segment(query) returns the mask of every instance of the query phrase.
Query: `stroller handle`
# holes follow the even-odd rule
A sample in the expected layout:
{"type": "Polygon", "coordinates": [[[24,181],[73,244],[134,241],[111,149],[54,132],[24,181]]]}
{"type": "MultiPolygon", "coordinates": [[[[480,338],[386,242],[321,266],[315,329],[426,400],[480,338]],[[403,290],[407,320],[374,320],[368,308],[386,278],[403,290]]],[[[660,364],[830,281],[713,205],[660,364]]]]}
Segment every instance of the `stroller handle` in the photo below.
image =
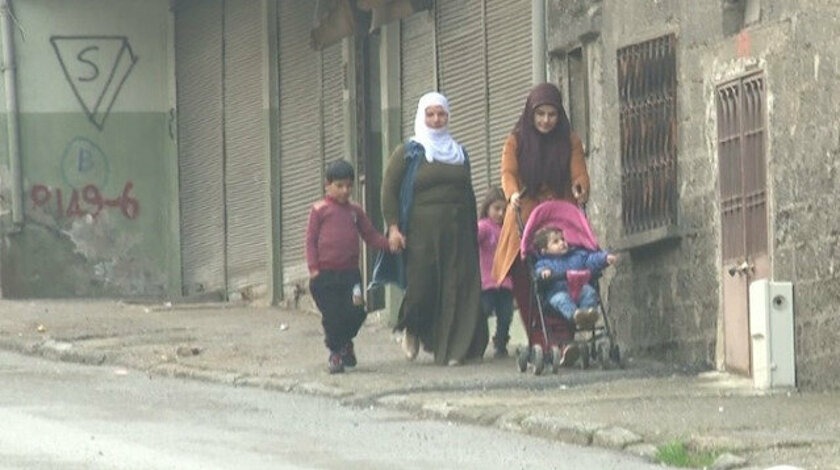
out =
{"type": "MultiPolygon", "coordinates": [[[[521,204],[516,204],[515,209],[516,219],[520,237],[523,235],[525,226],[522,216],[521,204]]],[[[519,193],[520,200],[524,196],[528,193],[528,187],[523,187],[519,193]]]]}

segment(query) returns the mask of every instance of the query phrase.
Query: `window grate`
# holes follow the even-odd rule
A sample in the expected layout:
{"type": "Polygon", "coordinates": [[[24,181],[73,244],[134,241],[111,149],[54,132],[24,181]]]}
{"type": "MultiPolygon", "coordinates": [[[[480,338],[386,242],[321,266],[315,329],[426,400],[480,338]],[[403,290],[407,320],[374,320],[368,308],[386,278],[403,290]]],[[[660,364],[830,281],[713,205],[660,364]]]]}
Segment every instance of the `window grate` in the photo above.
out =
{"type": "Polygon", "coordinates": [[[677,184],[676,175],[677,153],[676,79],[675,35],[669,35],[621,48],[617,52],[622,184],[622,219],[625,235],[632,235],[677,225],[677,184]]]}

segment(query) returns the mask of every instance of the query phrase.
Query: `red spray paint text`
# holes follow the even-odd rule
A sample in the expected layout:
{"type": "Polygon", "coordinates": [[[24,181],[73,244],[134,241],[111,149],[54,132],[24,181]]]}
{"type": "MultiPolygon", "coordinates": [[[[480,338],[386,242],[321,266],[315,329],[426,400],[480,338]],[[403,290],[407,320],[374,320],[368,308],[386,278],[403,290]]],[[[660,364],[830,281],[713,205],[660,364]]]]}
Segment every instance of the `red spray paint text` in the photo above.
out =
{"type": "Polygon", "coordinates": [[[61,189],[53,188],[40,184],[33,185],[30,192],[30,199],[35,207],[47,207],[54,196],[57,213],[61,216],[80,218],[90,215],[95,218],[106,208],[119,208],[125,217],[132,220],[138,216],[140,208],[138,201],[130,195],[134,182],[127,181],[121,195],[112,199],[104,198],[98,186],[90,184],[79,190],[74,187],[65,207],[64,202],[64,194],[61,189]]]}

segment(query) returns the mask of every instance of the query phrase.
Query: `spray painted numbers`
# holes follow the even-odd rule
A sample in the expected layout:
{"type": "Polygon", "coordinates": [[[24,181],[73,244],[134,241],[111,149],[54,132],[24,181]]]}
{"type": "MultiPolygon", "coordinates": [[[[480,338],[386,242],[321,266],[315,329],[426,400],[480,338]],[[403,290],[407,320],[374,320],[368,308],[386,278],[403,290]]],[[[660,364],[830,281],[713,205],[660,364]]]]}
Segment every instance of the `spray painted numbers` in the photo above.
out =
{"type": "Polygon", "coordinates": [[[138,216],[140,208],[139,201],[130,195],[133,188],[133,182],[129,181],[125,185],[121,195],[112,199],[105,198],[100,190],[96,185],[90,184],[85,186],[80,190],[75,188],[66,194],[59,188],[51,188],[41,184],[33,185],[30,192],[30,199],[35,207],[49,208],[52,200],[59,216],[80,218],[89,215],[95,218],[104,210],[108,208],[118,208],[126,218],[133,220],[138,216]]]}

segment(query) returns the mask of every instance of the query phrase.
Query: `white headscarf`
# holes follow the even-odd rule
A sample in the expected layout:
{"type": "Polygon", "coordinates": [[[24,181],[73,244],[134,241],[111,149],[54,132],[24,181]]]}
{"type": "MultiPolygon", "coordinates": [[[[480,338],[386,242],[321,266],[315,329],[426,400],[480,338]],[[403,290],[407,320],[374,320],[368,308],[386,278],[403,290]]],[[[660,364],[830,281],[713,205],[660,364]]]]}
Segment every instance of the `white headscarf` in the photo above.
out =
{"type": "Polygon", "coordinates": [[[425,112],[428,107],[438,105],[443,107],[449,114],[449,104],[447,98],[436,91],[424,94],[419,101],[414,124],[415,135],[410,139],[421,144],[424,148],[426,158],[428,162],[436,161],[451,164],[464,164],[464,155],[462,147],[451,136],[448,130],[448,126],[438,129],[429,128],[425,123],[425,112]]]}

